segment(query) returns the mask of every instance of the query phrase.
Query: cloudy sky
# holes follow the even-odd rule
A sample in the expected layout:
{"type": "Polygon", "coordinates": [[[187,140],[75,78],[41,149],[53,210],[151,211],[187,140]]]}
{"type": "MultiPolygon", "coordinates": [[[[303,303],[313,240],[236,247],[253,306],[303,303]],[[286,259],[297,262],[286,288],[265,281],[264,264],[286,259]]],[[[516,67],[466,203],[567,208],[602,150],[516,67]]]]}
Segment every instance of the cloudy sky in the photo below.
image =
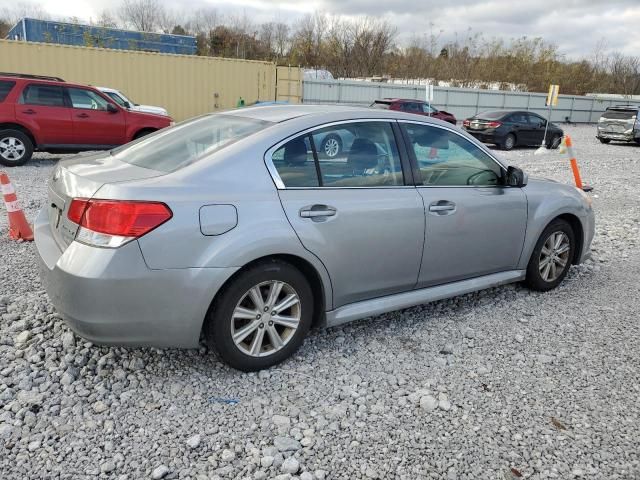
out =
{"type": "MultiPolygon", "coordinates": [[[[268,21],[274,18],[290,22],[315,10],[346,16],[366,15],[385,18],[398,28],[398,43],[405,43],[414,35],[419,36],[442,32],[441,39],[453,38],[455,32],[464,36],[469,28],[488,37],[540,36],[558,45],[563,53],[570,57],[589,55],[600,40],[604,38],[608,49],[622,51],[627,54],[638,55],[640,51],[640,0],[458,0],[454,1],[432,0],[243,0],[160,0],[170,9],[182,11],[205,7],[215,8],[221,13],[245,14],[256,22],[268,21]]],[[[37,2],[52,16],[74,16],[82,18],[94,18],[103,10],[119,4],[119,0],[44,0],[37,2]]],[[[10,8],[17,3],[13,0],[0,0],[0,8],[10,8]]]]}

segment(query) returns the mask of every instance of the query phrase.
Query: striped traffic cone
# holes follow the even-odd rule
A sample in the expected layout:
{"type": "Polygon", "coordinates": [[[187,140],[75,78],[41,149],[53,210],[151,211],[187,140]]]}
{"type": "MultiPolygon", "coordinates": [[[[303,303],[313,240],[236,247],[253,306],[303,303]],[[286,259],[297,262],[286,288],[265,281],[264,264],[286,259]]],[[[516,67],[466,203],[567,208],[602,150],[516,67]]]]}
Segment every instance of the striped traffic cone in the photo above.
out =
{"type": "Polygon", "coordinates": [[[23,211],[19,206],[15,190],[10,182],[6,173],[0,172],[0,187],[3,195],[4,201],[8,216],[9,224],[9,238],[16,240],[20,239],[32,241],[34,239],[32,230],[27,221],[23,211]]]}
{"type": "Polygon", "coordinates": [[[587,185],[583,185],[580,172],[575,154],[573,148],[572,140],[570,136],[566,135],[564,139],[567,153],[569,157],[571,169],[573,174],[576,187],[586,192],[589,192],[593,190],[593,187],[587,185]]]}

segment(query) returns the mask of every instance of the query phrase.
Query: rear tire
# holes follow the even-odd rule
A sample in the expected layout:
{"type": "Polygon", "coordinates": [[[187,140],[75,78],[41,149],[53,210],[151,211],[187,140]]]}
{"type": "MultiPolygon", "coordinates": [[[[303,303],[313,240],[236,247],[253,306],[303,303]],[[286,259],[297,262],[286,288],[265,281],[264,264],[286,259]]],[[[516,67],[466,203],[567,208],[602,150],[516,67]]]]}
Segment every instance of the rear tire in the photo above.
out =
{"type": "Polygon", "coordinates": [[[556,219],[547,226],[540,236],[533,251],[527,267],[525,283],[530,289],[538,291],[547,291],[557,287],[567,275],[573,259],[575,248],[575,235],[569,223],[561,219],[556,219]]]}
{"type": "Polygon", "coordinates": [[[33,154],[34,146],[30,138],[22,131],[10,129],[0,130],[0,164],[10,167],[21,166],[28,162],[31,158],[33,154]]]}
{"type": "Polygon", "coordinates": [[[324,157],[332,159],[338,156],[342,151],[342,142],[341,138],[337,135],[333,134],[328,134],[324,139],[321,145],[321,153],[324,157]]]}
{"type": "Polygon", "coordinates": [[[207,344],[215,350],[223,361],[232,367],[245,372],[254,371],[268,368],[290,357],[302,344],[311,326],[314,309],[314,297],[308,282],[300,271],[288,263],[278,260],[273,260],[260,263],[242,272],[222,290],[212,306],[205,325],[205,335],[207,344]]]}
{"type": "Polygon", "coordinates": [[[508,134],[504,139],[500,145],[501,149],[508,151],[512,150],[516,145],[516,139],[515,135],[511,134],[508,134]]]}
{"type": "Polygon", "coordinates": [[[562,140],[561,136],[557,135],[554,135],[551,139],[548,144],[548,149],[556,149],[559,147],[562,140]]]}
{"type": "Polygon", "coordinates": [[[600,138],[599,137],[599,141],[603,144],[609,144],[611,140],[610,139],[600,138]]]}

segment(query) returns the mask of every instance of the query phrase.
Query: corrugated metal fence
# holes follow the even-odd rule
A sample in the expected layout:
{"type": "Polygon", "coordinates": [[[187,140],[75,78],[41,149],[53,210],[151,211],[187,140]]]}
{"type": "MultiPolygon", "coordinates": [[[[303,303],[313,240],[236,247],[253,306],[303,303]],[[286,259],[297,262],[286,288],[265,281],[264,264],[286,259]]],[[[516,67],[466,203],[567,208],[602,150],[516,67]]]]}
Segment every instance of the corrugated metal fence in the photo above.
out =
{"type": "Polygon", "coordinates": [[[257,101],[272,101],[283,98],[291,103],[299,103],[301,91],[301,74],[299,68],[289,68],[278,72],[286,86],[284,91],[276,92],[276,65],[270,62],[252,61],[184,55],[173,55],[143,52],[0,40],[0,71],[59,76],[70,82],[115,88],[121,90],[136,103],[163,106],[178,121],[204,113],[234,108],[241,96],[247,106],[257,101]]]}
{"type": "MultiPolygon", "coordinates": [[[[519,109],[532,111],[547,117],[547,110],[545,106],[546,94],[442,87],[435,87],[433,104],[438,108],[452,113],[459,119],[468,118],[481,111],[500,109],[519,109]]],[[[368,105],[376,99],[385,98],[404,98],[425,100],[426,90],[424,85],[404,85],[370,82],[339,80],[304,80],[303,84],[303,103],[316,104],[336,103],[358,105],[368,105]]],[[[552,121],[562,122],[568,118],[571,122],[580,123],[597,122],[600,115],[608,106],[626,103],[619,98],[598,98],[578,96],[560,95],[557,107],[552,109],[552,121]]]]}

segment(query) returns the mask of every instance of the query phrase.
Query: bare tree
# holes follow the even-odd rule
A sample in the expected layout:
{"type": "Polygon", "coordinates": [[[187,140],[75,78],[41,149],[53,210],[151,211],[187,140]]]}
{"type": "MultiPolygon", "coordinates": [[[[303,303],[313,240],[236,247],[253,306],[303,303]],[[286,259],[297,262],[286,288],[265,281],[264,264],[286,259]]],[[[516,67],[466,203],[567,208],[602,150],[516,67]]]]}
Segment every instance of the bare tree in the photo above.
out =
{"type": "Polygon", "coordinates": [[[123,0],[118,13],[119,17],[123,24],[144,32],[154,32],[160,29],[165,15],[165,10],[158,0],[123,0]]]}
{"type": "Polygon", "coordinates": [[[107,10],[103,10],[98,16],[95,22],[96,25],[101,27],[108,28],[116,28],[119,26],[116,18],[111,11],[107,10]]]}

